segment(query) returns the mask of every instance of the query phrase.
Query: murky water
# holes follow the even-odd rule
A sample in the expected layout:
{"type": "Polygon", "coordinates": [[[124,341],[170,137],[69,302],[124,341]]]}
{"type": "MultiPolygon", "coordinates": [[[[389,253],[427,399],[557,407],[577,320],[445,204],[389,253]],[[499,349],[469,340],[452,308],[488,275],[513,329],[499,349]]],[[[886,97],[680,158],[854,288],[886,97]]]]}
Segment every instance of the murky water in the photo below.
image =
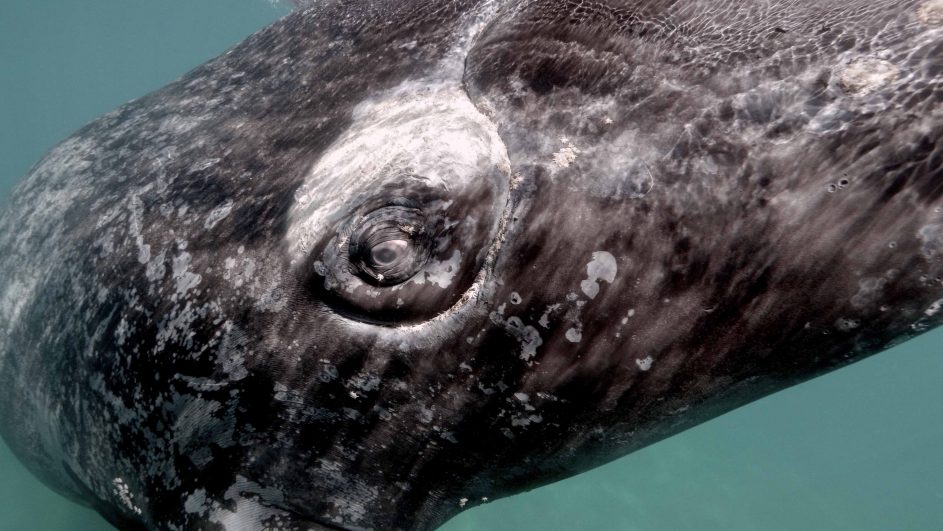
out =
{"type": "MultiPolygon", "coordinates": [[[[854,366],[762,400],[599,469],[547,487],[466,512],[444,526],[449,530],[561,530],[584,529],[689,530],[943,530],[943,331],[937,331],[854,366]]],[[[12,186],[47,149],[86,122],[124,102],[156,88],[224,50],[282,13],[264,0],[162,0],[158,2],[129,2],[125,0],[6,0],[0,6],[0,201],[5,200],[12,186]]],[[[110,529],[97,515],[59,497],[37,482],[0,444],[0,530],[76,531],[110,529]]]]}

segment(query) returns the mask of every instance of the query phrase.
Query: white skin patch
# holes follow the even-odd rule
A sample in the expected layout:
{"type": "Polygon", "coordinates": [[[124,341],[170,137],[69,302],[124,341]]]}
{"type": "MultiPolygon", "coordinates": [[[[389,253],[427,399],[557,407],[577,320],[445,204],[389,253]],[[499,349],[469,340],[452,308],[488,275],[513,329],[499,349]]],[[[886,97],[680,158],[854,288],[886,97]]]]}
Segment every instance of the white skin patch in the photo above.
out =
{"type": "Polygon", "coordinates": [[[185,297],[188,291],[196,287],[201,281],[201,275],[190,272],[189,269],[192,259],[189,253],[184,252],[173,259],[173,277],[175,281],[176,293],[178,299],[185,297]]]}
{"type": "MultiPolygon", "coordinates": [[[[288,515],[283,511],[270,507],[274,503],[280,503],[283,499],[283,494],[279,489],[263,487],[238,474],[235,483],[224,493],[224,499],[230,502],[225,506],[217,502],[211,504],[212,511],[209,516],[209,520],[220,525],[226,530],[247,529],[269,529],[265,524],[273,518],[288,515]]],[[[197,499],[193,499],[193,495],[186,500],[196,510],[192,512],[199,512],[204,509],[195,505],[203,497],[203,507],[206,505],[205,494],[200,494],[197,499]]]]}
{"type": "Polygon", "coordinates": [[[938,255],[943,249],[943,224],[930,224],[921,228],[918,232],[917,236],[921,242],[921,252],[926,259],[931,259],[938,255]]]}
{"type": "Polygon", "coordinates": [[[212,210],[208,215],[204,223],[204,228],[208,230],[213,228],[217,224],[224,219],[229,216],[234,205],[232,200],[229,200],[212,210]]]}
{"type": "Polygon", "coordinates": [[[931,317],[939,313],[942,308],[943,310],[943,299],[936,301],[929,306],[924,312],[927,317],[931,317]]]}
{"type": "Polygon", "coordinates": [[[123,479],[119,477],[114,479],[112,483],[114,487],[113,492],[127,508],[137,514],[142,514],[142,510],[133,503],[133,497],[130,491],[130,487],[125,483],[123,479]]]}
{"type": "Polygon", "coordinates": [[[445,261],[432,260],[422,271],[411,279],[410,282],[421,285],[427,281],[437,285],[441,288],[445,289],[449,286],[458,272],[461,261],[461,251],[455,250],[450,258],[445,261]]]}
{"type": "Polygon", "coordinates": [[[143,226],[142,220],[143,214],[143,204],[139,196],[133,196],[129,203],[130,212],[129,221],[129,233],[135,237],[136,244],[138,248],[138,261],[142,264],[146,264],[151,260],[150,246],[144,243],[142,232],[143,226]]]}
{"type": "Polygon", "coordinates": [[[206,511],[205,505],[206,499],[206,493],[205,489],[197,489],[186,498],[184,505],[184,510],[188,513],[201,513],[206,511]]]}
{"type": "MultiPolygon", "coordinates": [[[[8,335],[6,327],[13,323],[18,322],[21,312],[33,296],[34,291],[39,282],[39,278],[21,273],[20,278],[16,278],[7,284],[0,295],[0,347],[4,346],[5,339],[8,335]]],[[[6,352],[6,348],[0,348],[0,365],[2,365],[6,352]]]]}
{"type": "Polygon", "coordinates": [[[839,82],[842,88],[851,93],[862,95],[869,94],[888,85],[898,78],[900,71],[896,66],[888,61],[875,57],[862,57],[854,60],[844,67],[839,76],[839,82]]]}
{"type": "Polygon", "coordinates": [[[574,327],[567,330],[565,336],[567,340],[573,343],[579,343],[582,338],[582,334],[580,329],[574,327]]]}
{"type": "Polygon", "coordinates": [[[511,425],[514,427],[526,427],[532,424],[537,424],[543,422],[543,418],[541,415],[531,414],[524,414],[511,417],[511,425]]]}
{"type": "Polygon", "coordinates": [[[543,341],[537,330],[532,326],[528,325],[521,331],[521,343],[522,349],[520,358],[527,361],[535,357],[537,352],[537,348],[542,345],[543,341]]]}
{"type": "Polygon", "coordinates": [[[615,279],[617,271],[617,264],[614,256],[610,253],[603,251],[599,251],[593,253],[591,262],[586,265],[587,278],[581,282],[581,290],[590,298],[594,298],[598,295],[600,288],[599,281],[604,281],[611,284],[615,279]]]}
{"type": "Polygon", "coordinates": [[[635,362],[638,367],[641,371],[648,371],[651,369],[654,359],[650,356],[640,359],[636,359],[635,362]]]}
{"type": "MultiPolygon", "coordinates": [[[[537,329],[530,325],[525,325],[519,317],[513,316],[505,320],[502,315],[504,304],[500,312],[492,312],[490,315],[490,320],[496,324],[501,325],[510,333],[520,341],[521,345],[521,349],[520,358],[525,361],[529,361],[535,357],[537,353],[537,349],[544,343],[537,329]]],[[[469,344],[474,343],[474,338],[470,337],[466,339],[469,344]]]]}
{"type": "Polygon", "coordinates": [[[553,155],[553,163],[559,167],[564,168],[569,167],[576,159],[580,151],[580,150],[572,146],[568,145],[562,148],[553,155]]]}
{"type": "Polygon", "coordinates": [[[943,0],[929,0],[921,5],[918,9],[917,14],[918,20],[924,24],[933,25],[943,25],[943,0]]]}

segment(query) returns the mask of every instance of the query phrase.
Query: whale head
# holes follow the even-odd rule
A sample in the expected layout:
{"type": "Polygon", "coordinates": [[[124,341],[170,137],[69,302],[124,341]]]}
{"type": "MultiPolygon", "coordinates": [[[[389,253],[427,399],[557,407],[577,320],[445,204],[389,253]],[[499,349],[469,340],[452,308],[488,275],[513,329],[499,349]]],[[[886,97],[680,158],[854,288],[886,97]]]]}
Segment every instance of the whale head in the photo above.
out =
{"type": "Polygon", "coordinates": [[[297,11],[172,84],[97,119],[52,150],[25,178],[0,223],[0,430],[21,459],[49,485],[96,508],[119,527],[232,528],[433,528],[468,507],[556,480],[619,457],[765,395],[874,354],[940,324],[943,306],[943,110],[943,5],[938,1],[644,2],[438,1],[325,2],[297,11]]]}

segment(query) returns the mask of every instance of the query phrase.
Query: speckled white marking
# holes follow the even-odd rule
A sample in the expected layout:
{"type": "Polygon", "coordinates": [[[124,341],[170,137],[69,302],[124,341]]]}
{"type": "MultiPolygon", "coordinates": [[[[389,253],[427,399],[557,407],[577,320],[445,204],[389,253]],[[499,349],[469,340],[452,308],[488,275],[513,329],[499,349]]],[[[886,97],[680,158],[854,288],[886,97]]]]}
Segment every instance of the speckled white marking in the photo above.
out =
{"type": "Polygon", "coordinates": [[[561,168],[568,168],[576,159],[580,152],[577,148],[568,145],[568,146],[562,148],[554,154],[552,158],[555,165],[561,168]]]}
{"type": "Polygon", "coordinates": [[[129,487],[122,478],[119,477],[114,479],[112,483],[114,487],[113,492],[127,508],[137,514],[142,514],[142,510],[134,504],[132,495],[129,487]]]}
{"type": "Polygon", "coordinates": [[[547,307],[544,313],[539,320],[538,323],[541,327],[545,328],[549,328],[549,318],[552,313],[563,306],[560,304],[554,304],[547,307]]]}

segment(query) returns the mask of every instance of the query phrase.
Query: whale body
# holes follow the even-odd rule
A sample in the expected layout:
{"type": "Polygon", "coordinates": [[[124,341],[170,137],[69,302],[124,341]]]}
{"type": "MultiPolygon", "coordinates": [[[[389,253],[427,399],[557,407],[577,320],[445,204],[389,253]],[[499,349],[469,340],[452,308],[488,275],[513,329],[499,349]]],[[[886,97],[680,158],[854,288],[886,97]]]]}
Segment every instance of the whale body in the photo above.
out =
{"type": "Polygon", "coordinates": [[[584,471],[786,387],[874,354],[938,325],[943,304],[943,212],[941,171],[943,7],[940,2],[458,1],[327,2],[297,11],[171,85],[107,114],[60,144],[31,170],[0,220],[0,431],[23,462],[49,486],[96,509],[121,529],[432,528],[464,509],[584,471]]]}

